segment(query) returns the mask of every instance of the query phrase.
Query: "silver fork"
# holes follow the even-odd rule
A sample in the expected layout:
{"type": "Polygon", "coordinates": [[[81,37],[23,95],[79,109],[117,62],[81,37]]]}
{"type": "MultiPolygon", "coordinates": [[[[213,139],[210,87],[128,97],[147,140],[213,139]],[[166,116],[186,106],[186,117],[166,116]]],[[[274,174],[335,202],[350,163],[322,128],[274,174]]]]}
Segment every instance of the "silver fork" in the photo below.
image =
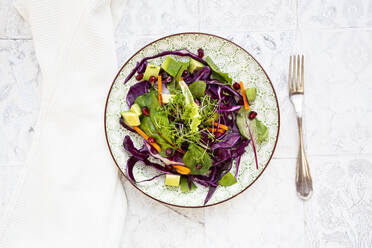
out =
{"type": "Polygon", "coordinates": [[[297,55],[297,60],[295,56],[290,56],[289,71],[289,93],[290,99],[296,111],[299,134],[299,151],[296,170],[296,188],[298,196],[305,201],[311,197],[313,190],[312,184],[312,180],[304,148],[302,130],[302,118],[303,106],[304,84],[304,56],[302,55],[300,61],[300,55],[297,55]]]}

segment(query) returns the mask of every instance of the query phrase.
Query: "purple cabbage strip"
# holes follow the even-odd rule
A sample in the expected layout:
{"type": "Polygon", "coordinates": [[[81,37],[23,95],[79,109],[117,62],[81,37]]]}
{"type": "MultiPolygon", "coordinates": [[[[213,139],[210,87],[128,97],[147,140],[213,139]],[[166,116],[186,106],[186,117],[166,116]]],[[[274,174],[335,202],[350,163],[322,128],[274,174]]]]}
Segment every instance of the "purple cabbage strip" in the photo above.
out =
{"type": "Polygon", "coordinates": [[[211,160],[213,161],[213,165],[211,166],[215,166],[217,167],[221,165],[226,161],[232,157],[231,154],[231,149],[216,149],[214,153],[215,155],[215,157],[211,160]]]}
{"type": "Polygon", "coordinates": [[[222,83],[216,80],[211,80],[206,82],[208,86],[209,84],[210,86],[214,85],[217,85],[221,87],[240,99],[242,99],[242,96],[237,92],[233,89],[225,84],[222,83]]]}
{"type": "Polygon", "coordinates": [[[141,68],[146,61],[152,59],[168,55],[174,55],[184,57],[190,57],[204,64],[205,65],[207,65],[206,61],[205,61],[194,54],[185,49],[180,49],[182,50],[170,51],[166,51],[159,53],[159,54],[143,58],[135,67],[129,74],[124,81],[124,84],[128,82],[133,76],[139,68],[141,68]]]}
{"type": "Polygon", "coordinates": [[[146,69],[148,63],[146,60],[144,63],[139,66],[139,62],[137,62],[136,66],[138,66],[137,71],[137,73],[144,73],[146,69]]]}
{"type": "Polygon", "coordinates": [[[191,192],[192,186],[192,180],[191,176],[187,176],[187,180],[189,189],[191,192]]]}
{"type": "Polygon", "coordinates": [[[145,148],[142,148],[139,150],[135,147],[130,137],[128,135],[124,137],[123,145],[124,149],[131,153],[132,155],[133,156],[139,159],[144,159],[148,158],[149,154],[150,153],[146,152],[145,148]]]}
{"type": "Polygon", "coordinates": [[[207,80],[211,74],[211,70],[209,66],[205,66],[199,70],[191,77],[184,78],[186,84],[190,84],[196,81],[201,80],[207,80]]]}
{"type": "Polygon", "coordinates": [[[211,198],[215,191],[217,187],[218,186],[210,186],[206,197],[204,203],[205,206],[206,204],[211,198]]]}
{"type": "Polygon", "coordinates": [[[212,151],[219,148],[230,148],[234,146],[240,138],[242,136],[238,133],[230,133],[224,137],[224,139],[217,143],[212,145],[211,147],[212,151]]]}
{"type": "Polygon", "coordinates": [[[136,183],[136,181],[133,174],[133,170],[134,166],[139,160],[139,159],[133,156],[132,156],[128,159],[126,169],[128,177],[133,183],[136,183]]]}
{"type": "Polygon", "coordinates": [[[139,82],[130,87],[126,97],[126,101],[129,107],[131,107],[135,101],[137,97],[149,92],[150,87],[150,83],[147,81],[142,81],[140,82],[139,82]]]}
{"type": "Polygon", "coordinates": [[[125,124],[123,117],[120,117],[119,121],[122,127],[123,127],[128,130],[132,132],[134,132],[136,131],[129,126],[125,124]]]}
{"type": "Polygon", "coordinates": [[[237,177],[239,169],[239,168],[241,157],[242,156],[238,156],[236,160],[236,171],[234,176],[237,181],[237,177]]]}
{"type": "Polygon", "coordinates": [[[193,181],[197,183],[206,187],[210,187],[208,186],[210,185],[208,181],[203,180],[193,176],[192,179],[193,181]]]}
{"type": "Polygon", "coordinates": [[[248,127],[248,129],[252,143],[252,147],[253,147],[254,154],[256,165],[256,169],[258,169],[258,163],[256,150],[254,142],[253,136],[249,127],[250,126],[246,126],[248,127]]]}
{"type": "Polygon", "coordinates": [[[155,163],[152,162],[148,160],[149,153],[147,150],[146,146],[144,146],[140,149],[137,149],[134,145],[130,137],[127,134],[124,139],[123,145],[126,150],[132,154],[130,158],[127,162],[127,173],[128,177],[132,182],[136,182],[134,177],[133,174],[133,169],[136,162],[140,161],[144,163],[145,165],[153,167],[157,170],[163,173],[169,173],[162,165],[155,163]]]}
{"type": "Polygon", "coordinates": [[[248,145],[250,142],[250,140],[246,139],[244,139],[236,148],[232,150],[232,158],[236,158],[244,154],[245,150],[245,149],[248,145]]]}
{"type": "Polygon", "coordinates": [[[239,110],[242,106],[240,105],[234,105],[236,106],[231,106],[224,108],[219,108],[219,112],[234,112],[239,110]]]}
{"type": "Polygon", "coordinates": [[[162,173],[160,174],[159,174],[149,179],[147,179],[137,182],[138,183],[146,182],[151,181],[157,178],[166,174],[167,173],[162,173]]]}

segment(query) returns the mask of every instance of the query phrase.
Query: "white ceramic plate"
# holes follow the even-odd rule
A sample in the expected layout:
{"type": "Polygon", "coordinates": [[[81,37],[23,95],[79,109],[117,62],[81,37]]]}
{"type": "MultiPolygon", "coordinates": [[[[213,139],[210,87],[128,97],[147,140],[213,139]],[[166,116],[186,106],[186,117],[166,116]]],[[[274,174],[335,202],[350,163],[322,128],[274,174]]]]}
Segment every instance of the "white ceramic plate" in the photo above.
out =
{"type": "MultiPolygon", "coordinates": [[[[251,108],[258,112],[259,117],[269,129],[269,137],[267,142],[256,146],[259,166],[257,170],[251,145],[248,146],[241,160],[237,183],[228,187],[219,186],[206,206],[214,205],[232,198],[247,189],[260,176],[267,166],[275,150],[279,132],[279,107],[274,89],[268,76],[258,62],[244,49],[230,41],[214,35],[199,33],[183,33],[164,37],[149,44],[133,55],[121,68],[113,82],[107,98],[105,113],[105,130],[108,145],[113,158],[122,173],[126,176],[126,164],[129,154],[122,146],[123,138],[129,134],[137,148],[142,147],[143,141],[139,135],[130,132],[119,125],[120,112],[128,109],[125,99],[130,86],[137,82],[134,76],[125,86],[123,83],[125,78],[141,59],[168,50],[178,50],[184,48],[197,54],[196,50],[203,47],[205,56],[210,56],[223,72],[228,72],[234,81],[243,81],[246,87],[257,87],[257,97],[251,108]]],[[[183,207],[202,207],[208,188],[198,185],[197,189],[188,193],[181,193],[179,188],[164,186],[164,175],[152,181],[133,185],[148,196],[163,203],[183,207]]],[[[133,170],[135,178],[139,181],[153,177],[158,173],[154,168],[144,166],[139,161],[133,170]]],[[[151,60],[155,64],[161,64],[164,57],[151,60]]],[[[181,61],[189,58],[176,57],[181,61]]],[[[234,163],[232,171],[234,174],[235,168],[234,163]]]]}

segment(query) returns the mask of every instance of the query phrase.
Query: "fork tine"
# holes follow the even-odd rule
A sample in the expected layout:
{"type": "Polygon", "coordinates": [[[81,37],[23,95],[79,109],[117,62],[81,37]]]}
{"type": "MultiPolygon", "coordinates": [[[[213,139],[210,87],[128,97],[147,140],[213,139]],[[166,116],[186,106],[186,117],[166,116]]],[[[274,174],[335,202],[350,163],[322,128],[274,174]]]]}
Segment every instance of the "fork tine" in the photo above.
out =
{"type": "Polygon", "coordinates": [[[291,76],[292,68],[292,56],[290,56],[289,69],[289,74],[288,78],[289,90],[291,92],[293,91],[292,80],[292,74],[291,76]]]}
{"type": "Polygon", "coordinates": [[[297,90],[298,92],[301,88],[300,81],[300,55],[297,55],[297,90]]]}
{"type": "Polygon", "coordinates": [[[293,68],[292,83],[292,91],[295,92],[296,90],[296,57],[295,55],[291,56],[293,57],[293,65],[292,70],[293,68]]]}
{"type": "Polygon", "coordinates": [[[301,88],[303,92],[304,89],[304,55],[302,55],[301,68],[301,88]]]}

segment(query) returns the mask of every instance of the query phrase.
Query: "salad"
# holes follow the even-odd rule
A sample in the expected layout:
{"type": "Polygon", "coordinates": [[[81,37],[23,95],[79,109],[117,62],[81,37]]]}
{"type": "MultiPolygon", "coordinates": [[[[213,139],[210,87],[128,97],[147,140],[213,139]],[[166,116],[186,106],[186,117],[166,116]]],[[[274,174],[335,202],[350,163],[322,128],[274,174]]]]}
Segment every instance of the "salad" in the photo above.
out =
{"type": "Polygon", "coordinates": [[[166,51],[150,57],[146,57],[139,61],[126,78],[125,84],[134,76],[138,82],[131,86],[126,97],[126,101],[130,110],[121,112],[120,123],[124,128],[141,136],[144,140],[143,148],[137,149],[129,136],[125,136],[123,143],[124,149],[131,154],[127,162],[127,176],[134,184],[149,181],[161,176],[165,176],[165,185],[172,187],[180,187],[181,192],[186,193],[200,186],[209,188],[204,202],[204,206],[210,199],[218,186],[228,187],[236,183],[239,170],[240,159],[248,146],[253,153],[257,170],[258,164],[256,149],[256,144],[266,141],[268,134],[268,129],[259,118],[258,114],[252,109],[258,90],[254,88],[245,88],[243,82],[235,83],[228,73],[222,72],[209,56],[204,59],[204,50],[199,48],[196,55],[187,50],[166,51]],[[155,177],[140,181],[136,181],[133,172],[133,168],[138,161],[160,172],[155,177]],[[159,65],[153,64],[150,60],[164,56],[163,62],[159,65]],[[235,166],[235,173],[230,172],[235,166]]]}

